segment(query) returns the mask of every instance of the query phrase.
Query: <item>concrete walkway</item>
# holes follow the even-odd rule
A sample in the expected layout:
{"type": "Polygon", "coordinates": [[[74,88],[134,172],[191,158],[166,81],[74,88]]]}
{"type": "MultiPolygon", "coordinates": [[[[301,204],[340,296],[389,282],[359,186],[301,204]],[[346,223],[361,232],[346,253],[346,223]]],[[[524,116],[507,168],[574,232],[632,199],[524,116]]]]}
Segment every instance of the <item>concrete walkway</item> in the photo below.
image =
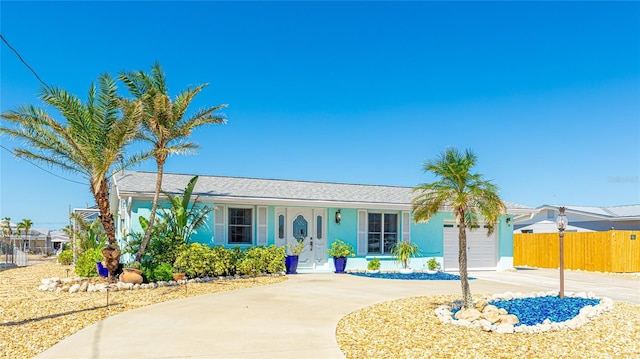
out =
{"type": "MultiPolygon", "coordinates": [[[[460,294],[460,281],[410,281],[371,279],[347,275],[324,274],[301,274],[290,276],[287,281],[274,285],[188,298],[144,307],[114,316],[82,330],[41,354],[38,358],[278,358],[344,358],[335,340],[336,325],[341,318],[352,311],[380,302],[406,297],[442,294],[460,294]]],[[[516,273],[479,272],[470,274],[481,279],[470,281],[472,293],[527,292],[554,289],[547,287],[545,273],[536,279],[534,272],[520,271],[516,273]],[[516,284],[520,278],[525,285],[516,284]]],[[[639,288],[640,282],[622,278],[600,276],[597,293],[613,297],[613,289],[627,288],[631,291],[639,288]]],[[[573,281],[581,283],[575,286],[588,290],[596,284],[589,277],[585,283],[567,272],[567,290],[575,291],[573,281]]]]}

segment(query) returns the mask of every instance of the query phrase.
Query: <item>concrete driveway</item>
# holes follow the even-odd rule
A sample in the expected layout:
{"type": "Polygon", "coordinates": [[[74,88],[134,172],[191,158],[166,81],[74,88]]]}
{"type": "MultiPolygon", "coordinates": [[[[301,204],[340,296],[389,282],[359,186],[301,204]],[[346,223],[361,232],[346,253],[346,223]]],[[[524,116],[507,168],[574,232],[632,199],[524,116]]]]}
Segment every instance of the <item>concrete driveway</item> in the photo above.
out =
{"type": "MultiPolygon", "coordinates": [[[[154,305],[119,314],[84,329],[41,354],[38,358],[280,358],[344,358],[335,340],[335,328],[341,318],[354,310],[380,302],[407,297],[440,294],[460,294],[460,281],[410,281],[371,279],[348,275],[322,274],[300,274],[291,276],[287,281],[274,285],[188,298],[154,305]]],[[[512,273],[480,272],[472,273],[478,280],[471,281],[472,293],[528,292],[554,289],[550,272],[543,270],[512,273]]],[[[599,282],[566,272],[567,290],[589,290],[611,297],[622,289],[637,293],[634,299],[638,302],[639,281],[599,275],[599,282]]]]}

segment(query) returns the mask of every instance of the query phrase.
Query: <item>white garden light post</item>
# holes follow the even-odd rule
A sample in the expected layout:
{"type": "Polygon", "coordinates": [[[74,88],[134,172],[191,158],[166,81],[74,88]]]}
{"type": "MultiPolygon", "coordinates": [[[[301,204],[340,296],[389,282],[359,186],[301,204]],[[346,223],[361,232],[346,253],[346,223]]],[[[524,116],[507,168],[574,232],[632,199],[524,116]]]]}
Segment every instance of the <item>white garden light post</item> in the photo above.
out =
{"type": "Polygon", "coordinates": [[[565,214],[565,207],[559,207],[559,214],[556,219],[557,227],[559,231],[559,237],[560,259],[560,298],[563,299],[564,297],[564,245],[563,241],[564,237],[564,231],[568,224],[568,220],[565,214]]]}

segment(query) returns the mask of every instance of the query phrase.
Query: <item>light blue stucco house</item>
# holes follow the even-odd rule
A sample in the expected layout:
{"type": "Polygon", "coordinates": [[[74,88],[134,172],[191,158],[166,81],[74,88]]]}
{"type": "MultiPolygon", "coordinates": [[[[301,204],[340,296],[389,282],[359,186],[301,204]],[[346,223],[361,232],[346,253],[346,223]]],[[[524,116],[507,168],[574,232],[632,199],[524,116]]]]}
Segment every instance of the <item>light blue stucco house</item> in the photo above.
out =
{"type": "MultiPolygon", "coordinates": [[[[435,257],[447,271],[456,271],[458,266],[458,232],[453,214],[445,209],[426,223],[414,223],[411,211],[411,199],[415,196],[410,187],[403,187],[232,177],[201,175],[194,190],[203,204],[213,208],[207,225],[192,236],[192,240],[212,246],[243,247],[270,245],[283,246],[298,240],[304,241],[306,247],[299,260],[299,271],[333,271],[333,261],[327,254],[327,249],[336,238],[353,245],[357,257],[348,259],[347,270],[366,269],[367,260],[376,257],[381,258],[383,270],[398,268],[390,252],[397,240],[410,240],[419,247],[422,256],[411,260],[411,268],[424,269],[427,259],[435,257]]],[[[142,232],[137,217],[149,217],[157,173],[124,171],[116,174],[113,178],[110,195],[112,208],[117,212],[116,227],[119,241],[126,242],[128,233],[142,232]]],[[[502,270],[513,268],[513,216],[531,215],[534,209],[505,201],[508,213],[501,217],[496,232],[487,238],[485,225],[468,233],[468,269],[502,270]]],[[[163,189],[170,193],[181,193],[193,175],[165,173],[163,179],[163,189]]]]}

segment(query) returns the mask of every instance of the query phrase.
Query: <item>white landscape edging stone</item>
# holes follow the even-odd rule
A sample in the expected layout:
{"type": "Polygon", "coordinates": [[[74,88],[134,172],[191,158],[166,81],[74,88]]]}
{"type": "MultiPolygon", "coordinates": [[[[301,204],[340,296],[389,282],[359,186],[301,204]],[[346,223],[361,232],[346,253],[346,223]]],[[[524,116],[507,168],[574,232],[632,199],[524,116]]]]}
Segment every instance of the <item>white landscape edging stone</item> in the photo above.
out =
{"type": "MultiPolygon", "coordinates": [[[[118,282],[110,284],[104,283],[93,284],[89,282],[89,278],[82,277],[66,278],[55,277],[42,279],[41,284],[37,289],[43,291],[53,291],[57,293],[64,292],[72,293],[91,292],[106,292],[148,289],[155,289],[161,287],[168,287],[182,285],[189,283],[204,283],[219,280],[229,280],[251,278],[246,275],[234,275],[236,276],[205,277],[201,278],[187,279],[176,281],[162,281],[149,283],[137,284],[118,282]]],[[[263,274],[262,276],[278,276],[282,274],[263,274]]]]}
{"type": "Polygon", "coordinates": [[[442,323],[463,326],[502,334],[515,333],[539,333],[549,331],[555,331],[573,329],[579,328],[603,313],[613,308],[613,301],[607,297],[598,297],[592,292],[565,293],[565,297],[573,297],[593,299],[600,299],[600,303],[594,306],[589,305],[582,308],[577,316],[569,320],[562,322],[551,322],[548,318],[542,323],[531,326],[525,325],[519,325],[513,322],[514,315],[508,315],[504,309],[497,309],[498,315],[502,318],[513,317],[508,319],[504,324],[499,320],[493,322],[484,318],[492,316],[486,313],[494,309],[490,308],[487,312],[483,313],[484,307],[496,307],[486,304],[491,301],[550,296],[558,296],[560,292],[554,291],[547,292],[521,293],[519,292],[515,293],[509,292],[482,297],[473,301],[476,308],[481,307],[480,310],[474,309],[465,314],[465,319],[456,319],[453,314],[452,310],[461,308],[463,302],[457,301],[450,305],[443,305],[435,309],[435,314],[442,323]]]}

